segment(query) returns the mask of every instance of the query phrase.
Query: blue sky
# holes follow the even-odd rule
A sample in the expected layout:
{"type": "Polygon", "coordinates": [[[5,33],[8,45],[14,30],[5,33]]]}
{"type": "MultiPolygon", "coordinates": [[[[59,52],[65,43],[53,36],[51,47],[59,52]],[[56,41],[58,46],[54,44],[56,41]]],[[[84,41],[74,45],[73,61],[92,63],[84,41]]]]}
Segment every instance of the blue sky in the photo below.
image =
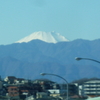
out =
{"type": "Polygon", "coordinates": [[[14,42],[19,40],[24,37],[29,35],[34,32],[39,31],[44,31],[49,32],[54,31],[59,33],[64,36],[71,41],[77,39],[85,39],[90,40],[99,39],[100,37],[100,0],[0,0],[0,45],[3,44],[9,44],[14,43],[14,42]]]}

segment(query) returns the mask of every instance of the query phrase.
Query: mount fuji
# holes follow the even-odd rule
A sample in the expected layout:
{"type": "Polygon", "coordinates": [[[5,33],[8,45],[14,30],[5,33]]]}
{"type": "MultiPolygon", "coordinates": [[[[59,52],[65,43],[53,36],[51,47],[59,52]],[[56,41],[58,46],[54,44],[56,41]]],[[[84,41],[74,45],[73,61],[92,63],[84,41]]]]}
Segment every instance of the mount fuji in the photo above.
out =
{"type": "Polygon", "coordinates": [[[19,43],[26,42],[26,43],[31,41],[34,40],[38,39],[48,43],[54,43],[66,41],[70,41],[68,40],[63,36],[58,33],[54,32],[55,31],[51,32],[47,32],[40,31],[36,32],[35,32],[31,34],[28,36],[27,36],[24,38],[14,43],[19,43]]]}

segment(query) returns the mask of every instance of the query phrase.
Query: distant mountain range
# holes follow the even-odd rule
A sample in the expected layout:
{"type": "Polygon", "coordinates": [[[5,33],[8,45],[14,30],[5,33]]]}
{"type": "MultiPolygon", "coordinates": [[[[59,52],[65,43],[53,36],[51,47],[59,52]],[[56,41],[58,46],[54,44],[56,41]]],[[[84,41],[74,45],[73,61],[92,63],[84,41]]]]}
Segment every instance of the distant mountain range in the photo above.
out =
{"type": "Polygon", "coordinates": [[[100,76],[100,64],[92,61],[86,60],[76,61],[75,58],[76,57],[90,58],[93,59],[100,61],[100,39],[95,40],[91,41],[87,40],[79,39],[72,41],[63,41],[55,43],[49,43],[41,40],[35,39],[32,40],[27,42],[14,43],[9,45],[0,45],[0,74],[3,78],[7,76],[14,76],[22,78],[36,79],[39,78],[48,78],[54,81],[62,81],[63,83],[63,80],[58,78],[54,76],[42,76],[39,74],[43,72],[47,73],[51,73],[59,75],[66,79],[69,82],[83,78],[91,78],[95,77],[99,78],[100,76]]]}

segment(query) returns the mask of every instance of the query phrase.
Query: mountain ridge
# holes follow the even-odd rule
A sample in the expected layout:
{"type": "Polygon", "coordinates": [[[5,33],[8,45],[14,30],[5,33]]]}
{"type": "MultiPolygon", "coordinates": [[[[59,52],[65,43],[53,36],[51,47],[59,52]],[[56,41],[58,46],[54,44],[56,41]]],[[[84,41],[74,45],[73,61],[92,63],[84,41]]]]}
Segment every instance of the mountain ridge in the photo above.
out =
{"type": "MultiPolygon", "coordinates": [[[[0,45],[0,69],[1,77],[11,76],[22,77],[27,78],[28,77],[32,79],[41,78],[43,77],[39,74],[43,72],[56,74],[61,76],[68,80],[69,82],[75,80],[86,77],[87,78],[95,77],[99,77],[100,76],[99,69],[100,71],[100,66],[98,63],[91,61],[84,60],[80,61],[76,61],[75,58],[76,57],[91,58],[96,60],[100,60],[100,52],[99,54],[100,48],[100,39],[91,41],[88,40],[78,39],[73,41],[67,42],[59,42],[55,44],[53,43],[49,43],[39,40],[33,40],[27,43],[15,43],[8,45],[0,45]]],[[[55,80],[59,81],[59,79],[55,78],[55,80]]],[[[50,79],[54,79],[53,77],[50,79]]],[[[49,76],[48,78],[50,78],[49,76]]]]}

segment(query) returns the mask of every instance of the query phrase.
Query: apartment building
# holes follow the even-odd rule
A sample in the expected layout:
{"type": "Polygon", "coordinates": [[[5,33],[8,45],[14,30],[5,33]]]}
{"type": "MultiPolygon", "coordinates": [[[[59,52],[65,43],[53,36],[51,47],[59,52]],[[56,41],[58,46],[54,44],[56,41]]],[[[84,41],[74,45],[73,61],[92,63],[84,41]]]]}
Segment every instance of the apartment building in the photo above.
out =
{"type": "Polygon", "coordinates": [[[95,96],[100,96],[100,80],[98,79],[96,80],[90,80],[83,83],[81,89],[81,95],[85,95],[94,97],[95,96]]]}

